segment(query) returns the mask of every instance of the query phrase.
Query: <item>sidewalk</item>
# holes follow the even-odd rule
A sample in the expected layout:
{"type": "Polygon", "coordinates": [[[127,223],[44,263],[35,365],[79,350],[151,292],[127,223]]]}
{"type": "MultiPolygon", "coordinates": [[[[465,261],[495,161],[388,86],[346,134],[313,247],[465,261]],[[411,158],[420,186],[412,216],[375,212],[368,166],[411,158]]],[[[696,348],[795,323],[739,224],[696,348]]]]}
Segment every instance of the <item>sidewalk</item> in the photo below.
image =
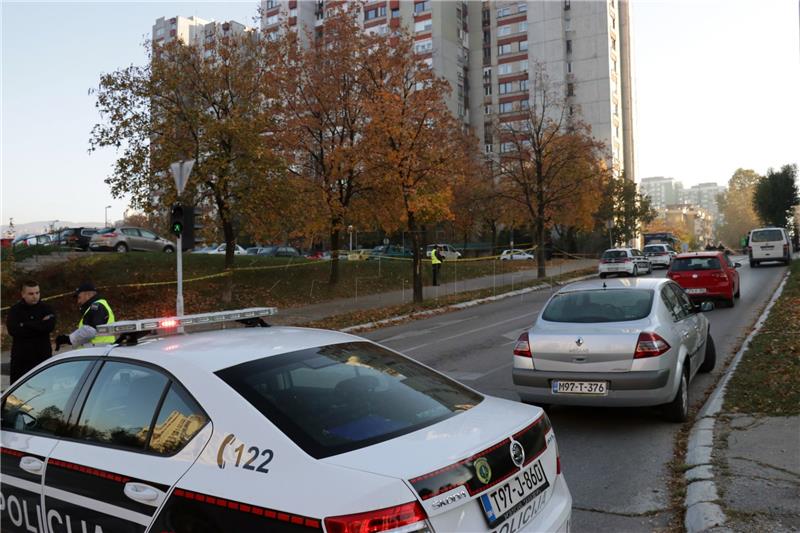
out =
{"type": "MultiPolygon", "coordinates": [[[[736,372],[748,372],[739,368],[739,363],[751,347],[758,342],[757,336],[773,311],[780,306],[774,306],[786,285],[782,284],[759,319],[753,332],[736,355],[731,365],[700,412],[690,433],[685,463],[690,468],[685,474],[687,484],[685,528],[687,532],[736,533],[800,531],[800,416],[757,413],[758,408],[747,409],[731,408],[725,397],[744,390],[753,396],[766,394],[769,399],[774,392],[763,392],[754,387],[742,389],[740,384],[732,385],[731,381],[736,372]]],[[[777,359],[763,360],[768,353],[756,349],[753,357],[762,364],[775,367],[777,359]]],[[[790,359],[799,352],[792,345],[787,352],[773,355],[790,359]]],[[[776,339],[767,326],[764,334],[768,340],[776,339]]],[[[780,324],[788,330],[798,328],[798,324],[780,324]]],[[[788,296],[788,305],[792,305],[793,299],[788,296]]],[[[779,313],[774,320],[782,318],[779,313]]]]}
{"type": "MultiPolygon", "coordinates": [[[[410,302],[413,296],[411,286],[404,290],[339,299],[303,307],[279,309],[278,315],[270,318],[269,322],[276,325],[302,325],[311,322],[354,311],[376,309],[399,305],[410,302]]],[[[531,262],[531,269],[523,271],[463,280],[445,280],[439,287],[427,286],[423,288],[423,295],[426,300],[432,300],[453,294],[495,287],[507,287],[507,290],[513,290],[516,285],[536,280],[537,278],[535,262],[531,262]]],[[[547,276],[554,276],[596,266],[597,259],[580,259],[547,266],[546,271],[547,276]]],[[[2,374],[0,378],[0,387],[3,391],[8,385],[9,351],[4,349],[2,353],[2,374]]]]}

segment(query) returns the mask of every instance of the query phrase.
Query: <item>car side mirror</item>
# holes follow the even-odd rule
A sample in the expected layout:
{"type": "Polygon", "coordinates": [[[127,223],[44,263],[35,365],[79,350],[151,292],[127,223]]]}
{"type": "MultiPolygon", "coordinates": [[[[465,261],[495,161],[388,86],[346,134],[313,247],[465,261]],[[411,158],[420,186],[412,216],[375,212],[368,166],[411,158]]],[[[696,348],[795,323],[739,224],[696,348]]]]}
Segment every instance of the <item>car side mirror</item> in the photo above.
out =
{"type": "Polygon", "coordinates": [[[711,301],[703,301],[700,305],[695,307],[699,307],[698,311],[702,312],[705,312],[712,311],[715,307],[714,303],[711,301]]]}
{"type": "Polygon", "coordinates": [[[734,264],[734,268],[739,268],[743,265],[739,262],[735,262],[734,264]]]}

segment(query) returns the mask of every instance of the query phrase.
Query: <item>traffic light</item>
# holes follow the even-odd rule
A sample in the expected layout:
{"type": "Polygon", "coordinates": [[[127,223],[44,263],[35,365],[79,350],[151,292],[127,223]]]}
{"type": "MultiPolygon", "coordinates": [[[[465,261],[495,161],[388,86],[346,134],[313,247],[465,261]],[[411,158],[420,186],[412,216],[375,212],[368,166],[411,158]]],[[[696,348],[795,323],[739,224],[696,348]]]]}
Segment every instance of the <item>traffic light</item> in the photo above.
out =
{"type": "Polygon", "coordinates": [[[195,229],[197,224],[195,218],[195,211],[193,206],[185,206],[183,209],[182,246],[182,251],[188,251],[193,249],[195,244],[195,229]]]}
{"type": "Polygon", "coordinates": [[[171,232],[177,236],[181,236],[184,228],[184,212],[183,208],[180,204],[176,204],[172,206],[171,215],[171,232]]]}

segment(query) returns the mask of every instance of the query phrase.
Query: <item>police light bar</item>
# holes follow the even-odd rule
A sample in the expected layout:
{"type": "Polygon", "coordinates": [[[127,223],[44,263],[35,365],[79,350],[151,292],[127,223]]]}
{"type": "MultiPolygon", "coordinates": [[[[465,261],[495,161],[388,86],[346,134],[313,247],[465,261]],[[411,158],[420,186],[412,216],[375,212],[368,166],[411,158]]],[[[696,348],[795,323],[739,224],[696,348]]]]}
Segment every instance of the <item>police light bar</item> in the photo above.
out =
{"type": "Polygon", "coordinates": [[[207,324],[214,324],[260,318],[277,314],[277,307],[259,307],[254,308],[179,316],[180,317],[163,317],[115,322],[98,326],[97,330],[100,335],[131,333],[136,332],[160,331],[174,330],[179,327],[207,324]]]}

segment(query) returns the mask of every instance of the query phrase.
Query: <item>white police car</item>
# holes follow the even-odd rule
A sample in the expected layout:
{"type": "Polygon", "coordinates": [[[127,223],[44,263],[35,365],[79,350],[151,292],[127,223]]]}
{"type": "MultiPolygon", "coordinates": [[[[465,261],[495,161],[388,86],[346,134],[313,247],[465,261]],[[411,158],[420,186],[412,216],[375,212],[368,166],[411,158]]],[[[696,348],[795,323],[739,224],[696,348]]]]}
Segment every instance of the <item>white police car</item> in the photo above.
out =
{"type": "Polygon", "coordinates": [[[14,384],[2,398],[2,492],[0,510],[3,531],[110,533],[114,532],[325,531],[329,532],[426,531],[569,531],[571,496],[561,471],[555,436],[545,412],[536,407],[482,395],[417,362],[363,338],[332,331],[284,327],[253,327],[185,334],[166,334],[197,324],[246,319],[253,325],[275,309],[262,308],[173,318],[118,322],[101,328],[100,332],[120,335],[117,345],[72,351],[43,363],[14,384]]]}

